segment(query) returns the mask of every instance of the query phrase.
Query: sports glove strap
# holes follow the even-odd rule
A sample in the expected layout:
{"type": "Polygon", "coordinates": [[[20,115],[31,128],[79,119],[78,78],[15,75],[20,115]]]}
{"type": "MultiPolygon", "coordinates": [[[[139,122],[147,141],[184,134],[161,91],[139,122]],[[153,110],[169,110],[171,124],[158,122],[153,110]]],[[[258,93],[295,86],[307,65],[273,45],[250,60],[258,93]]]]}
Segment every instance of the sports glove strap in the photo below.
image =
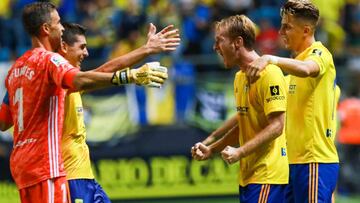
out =
{"type": "Polygon", "coordinates": [[[111,80],[111,83],[115,85],[127,84],[130,83],[129,77],[130,71],[130,69],[128,68],[126,68],[115,72],[114,73],[111,80]]]}

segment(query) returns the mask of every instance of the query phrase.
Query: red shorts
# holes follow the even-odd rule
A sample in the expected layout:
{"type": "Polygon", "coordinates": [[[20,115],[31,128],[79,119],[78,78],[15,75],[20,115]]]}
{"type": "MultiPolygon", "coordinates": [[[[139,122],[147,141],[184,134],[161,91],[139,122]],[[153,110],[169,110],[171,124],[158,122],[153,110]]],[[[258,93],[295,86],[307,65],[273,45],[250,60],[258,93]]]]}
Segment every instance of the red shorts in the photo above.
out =
{"type": "Polygon", "coordinates": [[[44,203],[70,203],[70,195],[67,181],[65,175],[64,177],[60,177],[52,179],[48,179],[41,182],[35,185],[33,185],[29,187],[24,188],[19,191],[21,200],[22,203],[35,203],[39,202],[44,203]]]}

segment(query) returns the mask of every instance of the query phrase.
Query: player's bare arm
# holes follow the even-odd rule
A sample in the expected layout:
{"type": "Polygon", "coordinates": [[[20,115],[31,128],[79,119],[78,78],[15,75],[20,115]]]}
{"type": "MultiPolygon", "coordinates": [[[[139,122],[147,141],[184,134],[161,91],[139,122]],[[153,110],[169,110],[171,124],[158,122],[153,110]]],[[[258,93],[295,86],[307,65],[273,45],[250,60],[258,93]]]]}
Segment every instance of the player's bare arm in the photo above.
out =
{"type": "Polygon", "coordinates": [[[196,160],[206,160],[211,157],[212,154],[220,152],[224,147],[229,145],[233,146],[238,145],[238,140],[239,130],[238,126],[235,126],[225,134],[222,138],[218,140],[214,143],[209,146],[207,146],[200,142],[195,144],[191,149],[192,157],[196,160]]]}
{"type": "Polygon", "coordinates": [[[238,125],[237,116],[237,114],[234,115],[234,116],[227,120],[218,128],[209,135],[206,139],[202,141],[203,144],[208,146],[209,145],[221,137],[235,126],[238,125]]]}
{"type": "Polygon", "coordinates": [[[319,73],[320,69],[317,63],[312,60],[301,61],[299,60],[281,57],[279,57],[271,55],[264,55],[259,58],[253,61],[249,66],[246,72],[249,77],[258,77],[260,73],[268,64],[272,64],[276,65],[282,69],[285,72],[292,75],[299,77],[316,77],[319,73]]]}
{"type": "Polygon", "coordinates": [[[272,141],[282,134],[284,126],[285,112],[273,112],[275,113],[271,113],[268,117],[269,124],[261,131],[251,140],[246,143],[238,148],[236,148],[229,146],[225,147],[225,148],[221,153],[224,160],[230,164],[232,164],[236,162],[242,158],[243,157],[245,157],[254,152],[260,147],[271,142],[272,141]]]}
{"type": "Polygon", "coordinates": [[[148,37],[146,44],[137,49],[126,54],[118,57],[104,64],[98,68],[92,71],[105,72],[114,72],[125,67],[128,67],[133,65],[144,59],[146,57],[150,55],[168,51],[174,51],[180,44],[180,38],[178,29],[174,29],[174,25],[169,25],[162,30],[156,34],[156,28],[151,22],[150,24],[149,31],[147,35],[148,37]]]}

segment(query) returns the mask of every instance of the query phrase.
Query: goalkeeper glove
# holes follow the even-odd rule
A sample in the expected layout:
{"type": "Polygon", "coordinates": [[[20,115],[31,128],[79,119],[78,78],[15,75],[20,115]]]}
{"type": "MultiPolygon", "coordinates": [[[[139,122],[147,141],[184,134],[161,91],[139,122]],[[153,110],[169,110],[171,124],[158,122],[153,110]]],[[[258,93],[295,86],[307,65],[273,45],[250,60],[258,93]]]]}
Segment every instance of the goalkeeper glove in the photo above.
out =
{"type": "Polygon", "coordinates": [[[147,63],[142,66],[139,68],[135,69],[131,69],[127,68],[122,70],[116,71],[113,76],[111,82],[116,85],[128,84],[129,83],[134,83],[138,85],[160,88],[164,81],[168,78],[167,69],[166,67],[160,66],[160,62],[150,62],[152,63],[147,63]]]}

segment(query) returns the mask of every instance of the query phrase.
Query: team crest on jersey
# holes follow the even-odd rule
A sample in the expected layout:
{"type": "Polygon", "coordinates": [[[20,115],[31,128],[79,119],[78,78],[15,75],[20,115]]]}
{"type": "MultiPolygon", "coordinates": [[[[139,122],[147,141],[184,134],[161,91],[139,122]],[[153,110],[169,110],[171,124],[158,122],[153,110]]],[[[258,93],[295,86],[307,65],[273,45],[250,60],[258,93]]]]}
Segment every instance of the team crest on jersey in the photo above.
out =
{"type": "Polygon", "coordinates": [[[54,65],[58,67],[62,64],[67,63],[67,61],[62,57],[58,55],[53,55],[50,59],[50,60],[54,65]]]}
{"type": "Polygon", "coordinates": [[[248,92],[249,88],[249,85],[247,83],[244,87],[244,92],[248,92]]]}
{"type": "Polygon", "coordinates": [[[315,55],[321,56],[322,52],[322,51],[318,49],[314,49],[312,52],[312,54],[316,54],[315,55]]]}

